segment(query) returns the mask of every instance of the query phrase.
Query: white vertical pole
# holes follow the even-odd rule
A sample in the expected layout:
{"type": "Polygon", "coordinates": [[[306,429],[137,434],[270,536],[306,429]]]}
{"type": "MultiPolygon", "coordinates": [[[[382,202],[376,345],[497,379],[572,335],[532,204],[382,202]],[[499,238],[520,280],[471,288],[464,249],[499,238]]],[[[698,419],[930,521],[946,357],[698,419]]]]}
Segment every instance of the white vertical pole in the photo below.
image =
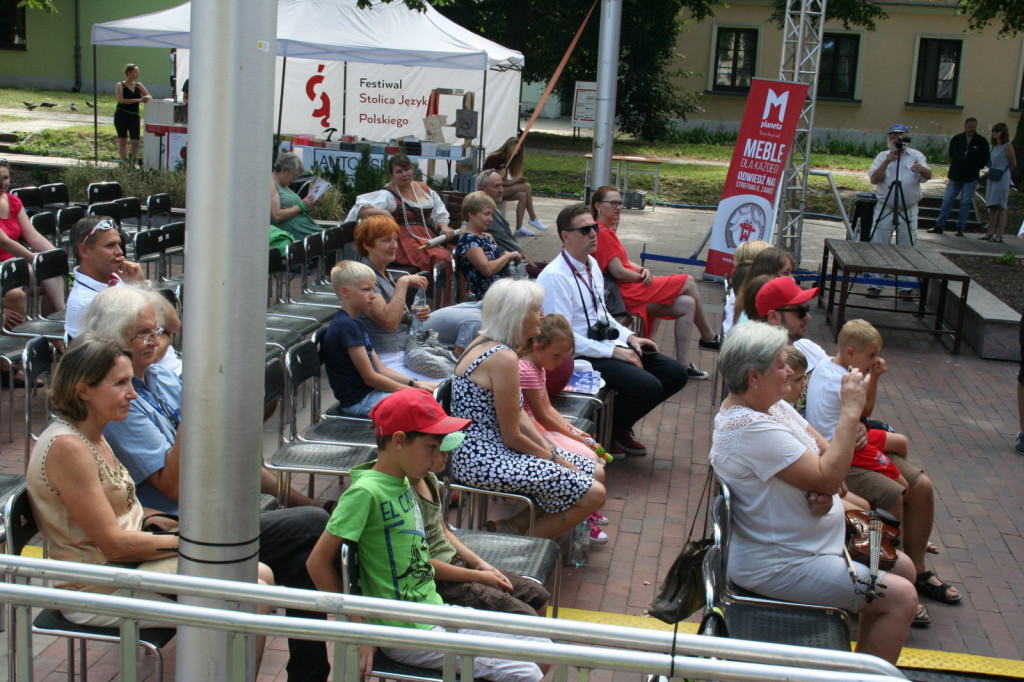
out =
{"type": "MultiPolygon", "coordinates": [[[[184,385],[182,431],[180,574],[255,582],[259,532],[258,503],[262,457],[262,408],[267,264],[268,176],[271,164],[277,0],[193,0],[191,5],[190,118],[187,190],[188,195],[184,333],[184,385]]],[[[178,629],[176,678],[182,682],[227,680],[227,635],[195,628],[178,629]]],[[[183,603],[224,607],[224,603],[182,598],[183,603]]]]}
{"type": "Polygon", "coordinates": [[[592,189],[610,183],[613,151],[614,121],[615,121],[619,49],[621,24],[622,0],[602,0],[598,59],[596,104],[593,153],[592,189]]]}

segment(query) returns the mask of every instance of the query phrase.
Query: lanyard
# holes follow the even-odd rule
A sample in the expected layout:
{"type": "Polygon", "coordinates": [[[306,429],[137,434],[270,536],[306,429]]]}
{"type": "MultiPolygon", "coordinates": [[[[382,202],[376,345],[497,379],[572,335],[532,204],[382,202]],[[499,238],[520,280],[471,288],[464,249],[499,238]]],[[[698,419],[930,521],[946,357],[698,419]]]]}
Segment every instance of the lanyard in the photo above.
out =
{"type": "MultiPolygon", "coordinates": [[[[561,254],[566,263],[579,282],[582,282],[590,294],[595,311],[595,315],[599,315],[600,311],[597,298],[593,286],[593,279],[588,266],[587,273],[589,281],[585,280],[569,259],[564,249],[561,254]]],[[[584,266],[589,265],[587,261],[584,266]]]]}
{"type": "Polygon", "coordinates": [[[143,399],[170,421],[174,429],[177,429],[180,424],[180,412],[169,408],[156,390],[152,389],[141,380],[132,380],[137,382],[136,387],[138,396],[143,399]],[[153,394],[151,398],[149,394],[153,394]]]}

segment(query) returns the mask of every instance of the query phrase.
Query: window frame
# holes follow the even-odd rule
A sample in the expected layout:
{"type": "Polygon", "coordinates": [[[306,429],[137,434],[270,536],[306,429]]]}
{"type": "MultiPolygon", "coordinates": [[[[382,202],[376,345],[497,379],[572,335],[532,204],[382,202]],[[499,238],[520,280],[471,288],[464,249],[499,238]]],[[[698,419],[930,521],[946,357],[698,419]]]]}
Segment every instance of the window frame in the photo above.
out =
{"type": "MultiPolygon", "coordinates": [[[[6,16],[13,16],[15,19],[10,24],[12,28],[11,36],[14,42],[3,42],[2,36],[0,36],[0,50],[7,51],[23,51],[27,50],[27,28],[26,7],[18,7],[19,0],[0,0],[0,19],[6,16]],[[20,24],[22,43],[15,42],[18,36],[17,29],[20,24]]],[[[0,24],[4,23],[0,20],[0,24]]]]}
{"type": "MultiPolygon", "coordinates": [[[[843,40],[853,40],[855,51],[852,60],[852,74],[850,78],[851,82],[849,92],[836,94],[836,92],[822,93],[822,76],[825,71],[819,71],[817,98],[827,100],[858,101],[859,93],[859,80],[862,69],[863,49],[863,32],[847,32],[826,30],[823,35],[823,42],[821,52],[821,58],[823,63],[825,51],[824,41],[830,37],[843,40]]],[[[836,75],[833,67],[831,76],[836,75]]]]}
{"type": "MultiPolygon", "coordinates": [[[[961,35],[937,34],[918,34],[916,38],[913,71],[909,104],[921,106],[952,107],[960,107],[963,83],[963,68],[965,60],[966,42],[965,37],[961,35]],[[948,98],[935,96],[924,100],[922,71],[925,67],[922,62],[925,57],[926,43],[950,43],[958,46],[955,75],[953,79],[953,91],[948,98]]],[[[938,94],[940,79],[941,62],[937,62],[936,71],[934,75],[934,90],[938,94]]],[[[941,45],[936,45],[939,51],[941,56],[941,45]]]]}
{"type": "MultiPolygon", "coordinates": [[[[708,92],[719,94],[733,94],[740,95],[747,94],[750,89],[750,84],[743,86],[730,85],[724,86],[718,84],[717,77],[719,70],[718,53],[719,37],[723,31],[734,32],[744,32],[753,34],[754,41],[753,56],[750,67],[750,81],[758,77],[759,60],[762,41],[762,26],[754,24],[715,24],[710,47],[710,52],[707,87],[708,92]]],[[[732,80],[735,84],[735,72],[732,80]]]]}

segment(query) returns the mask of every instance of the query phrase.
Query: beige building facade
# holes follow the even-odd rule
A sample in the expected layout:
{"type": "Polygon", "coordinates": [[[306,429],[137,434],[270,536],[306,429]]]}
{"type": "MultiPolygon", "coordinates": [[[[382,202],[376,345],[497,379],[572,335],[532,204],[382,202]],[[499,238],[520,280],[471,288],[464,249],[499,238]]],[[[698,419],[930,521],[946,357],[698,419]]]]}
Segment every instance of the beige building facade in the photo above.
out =
{"type": "MultiPolygon", "coordinates": [[[[905,123],[916,137],[944,137],[962,131],[964,118],[972,116],[979,120],[979,131],[987,134],[992,124],[1003,121],[1014,131],[1024,98],[1024,37],[998,38],[998,25],[979,32],[969,32],[966,17],[955,15],[954,2],[911,0],[904,2],[879,2],[889,17],[877,23],[876,30],[844,29],[841,22],[827,21],[820,55],[818,96],[815,111],[815,135],[837,135],[881,142],[891,123],[905,123]]],[[[779,79],[784,32],[771,20],[768,0],[735,0],[727,7],[716,7],[714,17],[686,28],[679,36],[680,67],[700,75],[679,81],[684,89],[704,91],[703,112],[690,115],[687,126],[735,128],[741,119],[751,78],[779,79]]]]}

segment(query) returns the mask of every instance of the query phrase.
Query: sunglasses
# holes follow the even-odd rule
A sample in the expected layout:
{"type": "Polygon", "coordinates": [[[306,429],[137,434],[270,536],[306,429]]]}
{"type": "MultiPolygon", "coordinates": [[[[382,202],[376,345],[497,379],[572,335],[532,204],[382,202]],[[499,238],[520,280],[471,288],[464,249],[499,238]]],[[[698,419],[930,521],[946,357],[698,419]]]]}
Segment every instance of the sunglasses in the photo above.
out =
{"type": "Polygon", "coordinates": [[[565,228],[562,232],[568,232],[579,231],[582,235],[586,236],[590,235],[591,231],[596,232],[600,227],[596,224],[591,224],[585,226],[573,228],[565,228]]]}
{"type": "Polygon", "coordinates": [[[776,312],[791,312],[796,313],[798,317],[803,318],[809,315],[811,310],[810,305],[806,304],[800,306],[792,307],[788,307],[778,308],[776,312]]]}
{"type": "Polygon", "coordinates": [[[609,204],[614,207],[618,207],[620,208],[624,205],[622,201],[600,201],[596,203],[602,203],[609,204]]]}
{"type": "Polygon", "coordinates": [[[104,219],[97,223],[89,232],[83,240],[86,241],[92,237],[97,231],[105,231],[116,227],[115,221],[108,219],[104,219]]]}

